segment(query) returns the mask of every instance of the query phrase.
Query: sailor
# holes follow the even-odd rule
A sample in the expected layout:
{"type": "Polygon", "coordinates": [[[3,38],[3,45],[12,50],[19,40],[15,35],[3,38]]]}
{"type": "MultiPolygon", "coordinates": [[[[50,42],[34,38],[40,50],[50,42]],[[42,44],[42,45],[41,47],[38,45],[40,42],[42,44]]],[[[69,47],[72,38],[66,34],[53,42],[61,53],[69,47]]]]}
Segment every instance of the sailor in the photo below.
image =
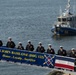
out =
{"type": "Polygon", "coordinates": [[[48,44],[48,46],[47,53],[51,54],[55,54],[55,53],[54,49],[53,49],[51,44],[48,44]]]}
{"type": "Polygon", "coordinates": [[[9,36],[8,41],[6,45],[6,47],[13,48],[15,48],[15,43],[13,42],[11,36],[10,38],[9,36]]]}
{"type": "Polygon", "coordinates": [[[76,57],[75,54],[75,48],[72,48],[70,53],[70,57],[71,57],[75,58],[76,57]]]}
{"type": "Polygon", "coordinates": [[[58,55],[65,56],[67,55],[66,50],[63,49],[63,46],[60,46],[60,49],[58,51],[58,55]]]}
{"type": "Polygon", "coordinates": [[[30,40],[28,40],[28,44],[26,46],[26,50],[31,51],[35,50],[34,49],[33,43],[32,45],[30,40]]]}
{"type": "Polygon", "coordinates": [[[45,51],[44,47],[43,47],[41,42],[40,41],[36,50],[36,52],[41,52],[41,53],[45,52],[45,51]]]}
{"type": "Polygon", "coordinates": [[[17,48],[17,49],[24,50],[24,47],[23,47],[21,42],[19,42],[17,48]]]}
{"type": "Polygon", "coordinates": [[[1,39],[0,42],[0,46],[3,46],[3,43],[1,39]]]}

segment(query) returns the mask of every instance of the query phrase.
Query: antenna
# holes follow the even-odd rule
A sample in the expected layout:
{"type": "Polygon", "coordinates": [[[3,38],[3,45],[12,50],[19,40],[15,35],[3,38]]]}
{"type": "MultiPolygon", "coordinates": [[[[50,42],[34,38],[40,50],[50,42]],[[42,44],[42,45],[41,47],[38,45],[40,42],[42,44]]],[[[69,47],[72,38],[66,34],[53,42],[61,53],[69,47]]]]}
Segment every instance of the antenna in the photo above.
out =
{"type": "Polygon", "coordinates": [[[73,5],[73,13],[75,13],[75,5],[73,5]]]}
{"type": "Polygon", "coordinates": [[[70,0],[68,0],[68,3],[66,8],[66,12],[69,13],[70,13],[70,0]]]}
{"type": "Polygon", "coordinates": [[[60,14],[62,17],[62,10],[60,5],[60,14]]]}

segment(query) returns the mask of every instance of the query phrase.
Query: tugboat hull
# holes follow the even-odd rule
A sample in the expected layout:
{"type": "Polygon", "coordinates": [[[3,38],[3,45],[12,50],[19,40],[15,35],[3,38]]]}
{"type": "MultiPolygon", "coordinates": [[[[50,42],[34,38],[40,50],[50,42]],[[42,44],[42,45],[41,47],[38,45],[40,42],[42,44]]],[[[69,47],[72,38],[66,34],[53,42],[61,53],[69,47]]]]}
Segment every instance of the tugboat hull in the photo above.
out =
{"type": "Polygon", "coordinates": [[[62,27],[58,27],[56,28],[52,28],[51,30],[54,34],[55,35],[67,35],[72,36],[76,35],[76,28],[72,28],[62,27]]]}

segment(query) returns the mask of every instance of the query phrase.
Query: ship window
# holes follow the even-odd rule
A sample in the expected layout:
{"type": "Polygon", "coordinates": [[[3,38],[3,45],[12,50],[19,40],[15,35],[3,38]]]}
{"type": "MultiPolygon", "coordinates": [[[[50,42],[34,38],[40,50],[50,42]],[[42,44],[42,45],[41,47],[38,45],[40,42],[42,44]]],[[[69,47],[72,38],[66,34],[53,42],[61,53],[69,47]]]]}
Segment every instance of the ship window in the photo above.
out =
{"type": "Polygon", "coordinates": [[[69,18],[66,20],[71,21],[72,21],[72,18],[69,18]]]}
{"type": "Polygon", "coordinates": [[[58,18],[59,23],[61,20],[61,18],[58,18]]]}
{"type": "Polygon", "coordinates": [[[62,18],[62,21],[66,21],[66,18],[62,18]]]}

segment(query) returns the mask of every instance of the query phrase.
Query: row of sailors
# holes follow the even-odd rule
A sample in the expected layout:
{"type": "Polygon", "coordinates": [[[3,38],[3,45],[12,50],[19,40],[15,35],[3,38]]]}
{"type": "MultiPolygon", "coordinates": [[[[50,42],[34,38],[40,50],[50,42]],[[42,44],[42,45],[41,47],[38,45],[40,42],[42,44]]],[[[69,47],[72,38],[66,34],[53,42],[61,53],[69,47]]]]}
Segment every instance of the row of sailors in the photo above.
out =
{"type": "MultiPolygon", "coordinates": [[[[57,55],[66,56],[68,56],[76,58],[76,53],[74,48],[72,48],[72,49],[68,54],[67,51],[64,49],[63,48],[61,45],[60,48],[57,53],[57,55]]],[[[11,48],[15,48],[16,45],[15,46],[14,40],[13,42],[11,37],[9,37],[7,42],[6,47],[11,48]]],[[[39,42],[37,49],[36,47],[36,52],[39,52],[44,53],[45,52],[45,48],[43,47],[41,42],[39,42]]],[[[28,44],[26,46],[25,50],[32,51],[34,50],[34,45],[30,42],[32,41],[28,40],[28,44]]],[[[47,53],[51,54],[55,54],[55,53],[54,49],[53,49],[51,44],[49,44],[47,49],[47,53]]],[[[21,42],[19,42],[17,47],[16,48],[22,50],[24,50],[24,48],[21,42]]],[[[0,47],[1,45],[2,47],[3,43],[0,39],[0,47]]]]}

